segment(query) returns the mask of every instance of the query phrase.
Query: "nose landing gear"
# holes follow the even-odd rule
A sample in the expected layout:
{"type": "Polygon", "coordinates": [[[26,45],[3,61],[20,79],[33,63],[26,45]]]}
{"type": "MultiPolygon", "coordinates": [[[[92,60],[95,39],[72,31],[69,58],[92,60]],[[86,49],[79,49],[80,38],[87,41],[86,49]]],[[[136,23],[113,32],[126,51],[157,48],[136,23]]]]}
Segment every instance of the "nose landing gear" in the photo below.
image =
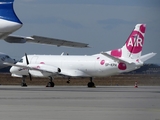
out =
{"type": "Polygon", "coordinates": [[[23,87],[27,87],[27,85],[25,81],[26,76],[22,76],[22,80],[21,85],[23,87]]]}
{"type": "Polygon", "coordinates": [[[96,87],[94,81],[93,83],[93,79],[94,78],[90,77],[90,82],[87,84],[88,88],[95,88],[96,87]]]}

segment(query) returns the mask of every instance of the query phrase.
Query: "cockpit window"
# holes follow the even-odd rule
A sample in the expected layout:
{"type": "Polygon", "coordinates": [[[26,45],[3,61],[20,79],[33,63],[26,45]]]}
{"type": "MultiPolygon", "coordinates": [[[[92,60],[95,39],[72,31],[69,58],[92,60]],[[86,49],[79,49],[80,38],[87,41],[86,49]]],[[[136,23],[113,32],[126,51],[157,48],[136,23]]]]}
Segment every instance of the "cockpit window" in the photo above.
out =
{"type": "Polygon", "coordinates": [[[22,60],[21,58],[19,62],[23,63],[23,59],[22,60]]]}
{"type": "Polygon", "coordinates": [[[5,56],[7,58],[11,58],[9,56],[5,56]]]}

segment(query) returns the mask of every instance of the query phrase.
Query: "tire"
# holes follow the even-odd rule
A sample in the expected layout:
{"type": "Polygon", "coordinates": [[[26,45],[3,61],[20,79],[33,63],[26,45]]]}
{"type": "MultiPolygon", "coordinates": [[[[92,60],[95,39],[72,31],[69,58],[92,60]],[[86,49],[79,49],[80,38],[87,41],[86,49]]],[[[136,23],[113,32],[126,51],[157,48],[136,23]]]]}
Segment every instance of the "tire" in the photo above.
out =
{"type": "Polygon", "coordinates": [[[45,87],[54,87],[54,83],[52,82],[48,82],[47,86],[45,87]]]}
{"type": "Polygon", "coordinates": [[[89,88],[95,87],[95,84],[93,82],[89,82],[88,85],[89,88]]]}
{"type": "Polygon", "coordinates": [[[23,87],[27,87],[27,84],[26,83],[22,83],[21,86],[23,87]]]}

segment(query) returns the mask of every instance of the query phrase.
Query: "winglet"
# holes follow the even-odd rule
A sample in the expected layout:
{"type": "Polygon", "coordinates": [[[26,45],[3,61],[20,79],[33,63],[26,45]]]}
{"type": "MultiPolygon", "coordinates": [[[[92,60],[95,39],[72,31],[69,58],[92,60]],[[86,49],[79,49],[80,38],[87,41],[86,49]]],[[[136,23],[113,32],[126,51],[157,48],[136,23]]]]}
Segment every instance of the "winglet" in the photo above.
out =
{"type": "Polygon", "coordinates": [[[14,1],[15,0],[0,0],[0,19],[7,20],[8,21],[15,22],[21,24],[23,23],[19,20],[19,19],[14,11],[13,5],[14,1]]]}
{"type": "Polygon", "coordinates": [[[13,8],[13,4],[14,0],[0,0],[0,39],[3,39],[7,37],[8,35],[21,28],[23,24],[22,23],[19,19],[15,13],[13,8]]]}

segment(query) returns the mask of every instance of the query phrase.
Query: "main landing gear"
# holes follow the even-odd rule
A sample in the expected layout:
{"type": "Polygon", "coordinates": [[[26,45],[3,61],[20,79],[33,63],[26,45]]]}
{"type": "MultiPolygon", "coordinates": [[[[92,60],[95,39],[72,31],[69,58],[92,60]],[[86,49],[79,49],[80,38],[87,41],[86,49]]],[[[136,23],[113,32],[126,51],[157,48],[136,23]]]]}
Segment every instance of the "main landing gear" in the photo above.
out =
{"type": "MultiPolygon", "coordinates": [[[[93,79],[94,78],[90,77],[90,82],[87,84],[88,88],[95,88],[96,87],[94,81],[93,83],[93,79]]],[[[70,81],[70,77],[69,77],[66,83],[68,83],[69,85],[70,81]]]]}
{"type": "Polygon", "coordinates": [[[90,81],[87,86],[89,87],[87,88],[95,88],[95,83],[94,85],[93,79],[94,78],[90,77],[90,81]]]}
{"type": "MultiPolygon", "coordinates": [[[[95,88],[96,87],[94,81],[93,83],[93,79],[94,78],[90,77],[90,83],[89,81],[87,85],[89,89],[90,88],[95,88]]],[[[68,83],[69,85],[70,81],[70,77],[69,77],[66,83],[68,83]]]]}
{"type": "MultiPolygon", "coordinates": [[[[93,83],[93,79],[94,78],[90,77],[90,82],[87,84],[88,88],[95,88],[96,87],[94,81],[93,83]]],[[[50,75],[49,78],[50,82],[47,83],[46,87],[54,87],[55,85],[53,81],[53,79],[50,75]]],[[[22,80],[21,85],[23,87],[27,87],[27,85],[25,79],[27,76],[22,76],[22,80]]],[[[69,77],[67,83],[70,83],[70,79],[69,77]]]]}
{"type": "Polygon", "coordinates": [[[47,82],[49,83],[45,86],[48,87],[54,87],[55,83],[54,85],[53,79],[50,75],[49,78],[50,82],[47,82]]]}
{"type": "Polygon", "coordinates": [[[22,76],[22,80],[21,85],[23,87],[27,87],[27,83],[26,85],[25,78],[28,76],[22,76]]]}
{"type": "Polygon", "coordinates": [[[68,77],[68,79],[66,83],[68,83],[69,85],[70,81],[70,77],[68,77]]]}

